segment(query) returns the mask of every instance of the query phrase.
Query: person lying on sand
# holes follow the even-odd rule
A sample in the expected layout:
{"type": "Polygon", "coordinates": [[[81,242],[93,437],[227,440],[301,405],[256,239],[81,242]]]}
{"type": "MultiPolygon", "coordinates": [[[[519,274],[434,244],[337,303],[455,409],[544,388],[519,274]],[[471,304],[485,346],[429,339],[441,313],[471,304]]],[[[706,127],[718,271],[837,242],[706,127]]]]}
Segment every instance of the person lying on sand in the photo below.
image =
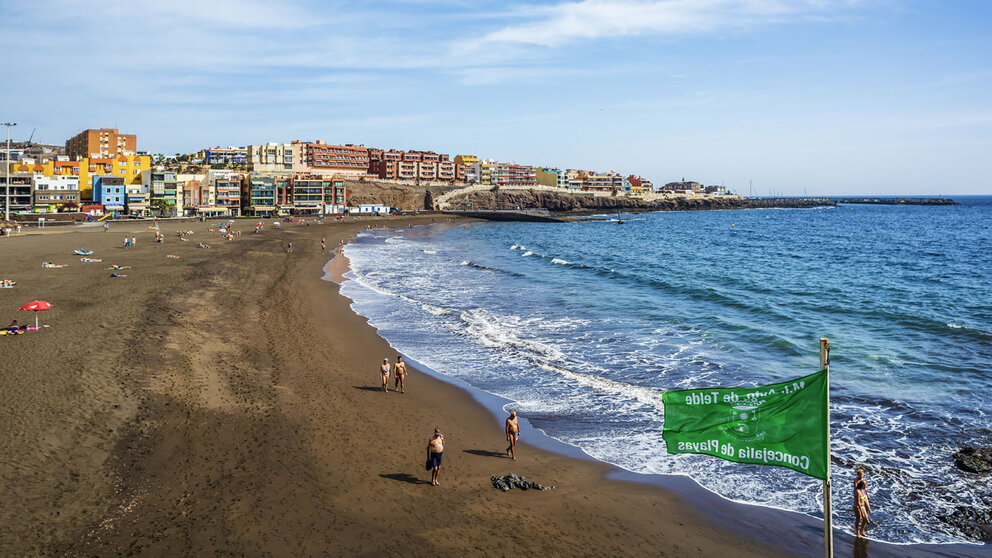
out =
{"type": "Polygon", "coordinates": [[[21,326],[15,318],[11,323],[6,329],[7,329],[8,334],[18,334],[22,332],[27,326],[21,326]]]}
{"type": "Polygon", "coordinates": [[[172,259],[180,259],[180,257],[176,255],[172,254],[169,254],[165,257],[172,259]]]}
{"type": "Polygon", "coordinates": [[[109,270],[120,270],[129,269],[132,267],[130,266],[123,266],[115,264],[114,264],[107,268],[109,270]]]}
{"type": "Polygon", "coordinates": [[[119,274],[115,272],[112,272],[110,275],[111,278],[118,278],[127,277],[127,275],[125,274],[119,274]]]}
{"type": "Polygon", "coordinates": [[[198,248],[210,248],[210,245],[202,243],[198,243],[198,248]]]}
{"type": "Polygon", "coordinates": [[[47,262],[43,262],[42,265],[43,268],[60,268],[67,267],[67,265],[61,264],[56,264],[47,262]]]}
{"type": "Polygon", "coordinates": [[[96,263],[104,261],[101,259],[97,259],[84,257],[79,259],[81,260],[79,261],[86,263],[96,263]]]}
{"type": "Polygon", "coordinates": [[[16,284],[16,282],[9,280],[3,280],[1,281],[0,282],[0,288],[13,288],[16,284]]]}

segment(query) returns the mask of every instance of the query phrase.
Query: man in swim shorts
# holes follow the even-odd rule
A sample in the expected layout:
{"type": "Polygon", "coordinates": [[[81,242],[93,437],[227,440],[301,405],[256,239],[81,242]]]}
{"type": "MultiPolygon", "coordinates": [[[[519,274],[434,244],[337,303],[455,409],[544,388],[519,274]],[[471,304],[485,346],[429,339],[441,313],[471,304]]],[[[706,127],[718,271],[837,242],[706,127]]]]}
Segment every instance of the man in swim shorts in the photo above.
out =
{"type": "Polygon", "coordinates": [[[395,376],[394,385],[394,391],[398,391],[401,393],[405,393],[404,382],[407,371],[406,366],[402,359],[402,355],[398,355],[393,368],[393,372],[395,376]]]}
{"type": "Polygon", "coordinates": [[[512,460],[515,460],[515,456],[514,451],[517,438],[519,438],[520,432],[517,416],[515,411],[511,411],[510,416],[506,419],[505,428],[506,439],[511,443],[506,450],[507,454],[511,457],[512,460]]]}
{"type": "Polygon", "coordinates": [[[438,428],[435,428],[434,435],[430,440],[427,447],[427,459],[432,468],[432,473],[431,484],[435,486],[439,485],[438,478],[439,469],[442,461],[444,437],[440,432],[438,428]]]}
{"type": "Polygon", "coordinates": [[[388,392],[388,382],[390,367],[388,359],[384,358],[381,367],[380,365],[381,387],[384,392],[388,392]]]}

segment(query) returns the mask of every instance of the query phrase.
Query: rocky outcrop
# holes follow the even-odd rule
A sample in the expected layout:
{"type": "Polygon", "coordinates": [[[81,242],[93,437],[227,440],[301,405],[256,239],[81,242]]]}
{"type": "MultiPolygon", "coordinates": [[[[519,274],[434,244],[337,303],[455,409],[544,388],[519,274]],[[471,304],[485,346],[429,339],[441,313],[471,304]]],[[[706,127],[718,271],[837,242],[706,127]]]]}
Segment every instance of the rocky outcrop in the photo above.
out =
{"type": "Polygon", "coordinates": [[[992,448],[983,448],[965,447],[954,455],[955,463],[958,468],[965,471],[973,473],[985,474],[992,473],[992,448]]]}
{"type": "Polygon", "coordinates": [[[977,507],[965,506],[959,506],[953,514],[939,517],[941,521],[957,529],[971,539],[987,543],[992,543],[992,509],[987,499],[984,506],[977,507]]]}
{"type": "Polygon", "coordinates": [[[345,179],[344,183],[348,194],[348,205],[354,207],[364,204],[382,204],[404,210],[418,210],[431,209],[433,205],[433,199],[443,193],[458,188],[446,186],[429,186],[388,182],[371,179],[345,179]]]}
{"type": "Polygon", "coordinates": [[[746,208],[807,207],[834,205],[832,201],[826,199],[796,198],[777,198],[745,199],[734,196],[676,197],[661,199],[649,202],[641,199],[622,196],[594,196],[590,194],[578,194],[543,191],[509,190],[484,190],[457,196],[449,200],[451,210],[509,210],[542,208],[557,213],[633,211],[697,210],[746,208]]]}

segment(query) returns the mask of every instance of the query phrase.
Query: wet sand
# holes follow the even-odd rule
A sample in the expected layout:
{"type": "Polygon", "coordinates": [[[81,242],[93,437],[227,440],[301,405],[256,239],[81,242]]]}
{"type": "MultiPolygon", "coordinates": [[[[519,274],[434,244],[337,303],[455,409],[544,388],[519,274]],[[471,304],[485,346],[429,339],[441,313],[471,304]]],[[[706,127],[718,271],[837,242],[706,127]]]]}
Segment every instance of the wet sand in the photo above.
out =
{"type": "MultiPolygon", "coordinates": [[[[321,273],[331,256],[320,252],[321,235],[331,248],[359,233],[365,223],[270,227],[255,235],[250,221],[241,220],[241,239],[227,242],[198,222],[162,223],[166,244],[155,244],[145,224],[113,225],[110,233],[94,226],[0,240],[0,279],[16,280],[17,288],[0,290],[0,320],[33,321],[33,316],[14,309],[33,299],[49,300],[56,307],[40,316],[49,329],[0,339],[0,456],[0,487],[0,555],[322,555],[779,556],[788,552],[730,529],[676,493],[655,486],[606,478],[611,467],[538,448],[522,437],[513,463],[502,452],[506,445],[499,421],[462,389],[413,369],[403,394],[380,392],[377,364],[396,355],[321,273]],[[431,487],[424,466],[426,443],[435,426],[446,435],[446,447],[439,487],[431,487]],[[513,471],[556,490],[501,493],[491,487],[489,477],[513,471]],[[92,249],[103,262],[86,264],[70,254],[74,248],[92,249]],[[109,278],[111,263],[131,266],[125,278],[109,278]],[[120,248],[124,231],[139,238],[134,248],[120,248]],[[196,231],[188,243],[173,235],[178,228],[196,231]],[[65,269],[41,269],[41,261],[71,264],[65,269]],[[212,249],[196,249],[198,240],[212,244],[212,249]]],[[[390,226],[431,222],[430,216],[386,219],[390,226]]],[[[326,271],[340,279],[348,262],[338,257],[326,271]]]]}

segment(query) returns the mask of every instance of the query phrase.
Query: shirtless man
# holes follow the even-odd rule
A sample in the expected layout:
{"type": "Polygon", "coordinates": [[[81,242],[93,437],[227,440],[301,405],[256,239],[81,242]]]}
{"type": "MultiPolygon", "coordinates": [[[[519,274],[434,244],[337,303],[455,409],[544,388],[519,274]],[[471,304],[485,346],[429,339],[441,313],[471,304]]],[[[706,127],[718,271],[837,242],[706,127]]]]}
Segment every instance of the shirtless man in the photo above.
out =
{"type": "Polygon", "coordinates": [[[393,372],[395,376],[394,385],[394,391],[398,391],[401,393],[405,393],[404,382],[407,371],[406,366],[402,359],[402,355],[398,355],[393,368],[393,372]]]}
{"type": "Polygon", "coordinates": [[[381,366],[380,367],[381,385],[383,392],[388,392],[388,380],[390,371],[390,367],[388,359],[384,358],[381,366]]]}
{"type": "Polygon", "coordinates": [[[506,419],[505,430],[506,438],[510,443],[506,451],[513,461],[515,460],[515,456],[514,452],[516,441],[519,438],[520,432],[517,416],[515,411],[511,411],[510,416],[506,419]]]}
{"type": "Polygon", "coordinates": [[[431,484],[435,486],[439,485],[438,479],[438,475],[442,460],[444,438],[437,427],[435,428],[434,435],[430,440],[427,447],[427,460],[432,468],[432,475],[431,484]]]}

